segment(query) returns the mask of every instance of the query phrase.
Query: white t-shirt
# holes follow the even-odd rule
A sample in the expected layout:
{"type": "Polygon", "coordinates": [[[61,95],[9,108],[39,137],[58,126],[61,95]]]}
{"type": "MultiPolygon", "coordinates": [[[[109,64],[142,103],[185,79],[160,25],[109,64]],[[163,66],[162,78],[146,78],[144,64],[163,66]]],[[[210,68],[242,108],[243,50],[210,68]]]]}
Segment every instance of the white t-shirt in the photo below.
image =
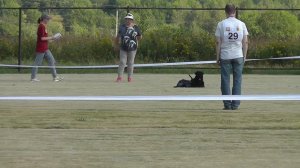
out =
{"type": "Polygon", "coordinates": [[[218,24],[215,35],[216,37],[220,37],[222,42],[221,45],[221,49],[220,58],[223,59],[233,59],[243,57],[242,43],[243,37],[249,35],[249,34],[245,24],[241,21],[233,17],[230,17],[226,19],[218,23],[218,24]]]}

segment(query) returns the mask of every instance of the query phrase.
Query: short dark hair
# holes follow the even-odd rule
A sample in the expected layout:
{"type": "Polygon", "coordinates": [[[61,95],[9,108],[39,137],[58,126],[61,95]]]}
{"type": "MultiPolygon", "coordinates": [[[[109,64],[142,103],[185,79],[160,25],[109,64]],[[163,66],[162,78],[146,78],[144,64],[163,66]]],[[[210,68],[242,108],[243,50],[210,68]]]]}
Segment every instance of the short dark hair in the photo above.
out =
{"type": "Polygon", "coordinates": [[[38,24],[42,23],[40,22],[47,19],[48,20],[52,18],[50,16],[46,14],[41,14],[43,15],[39,18],[37,22],[38,22],[38,24]]]}
{"type": "Polygon", "coordinates": [[[236,13],[236,8],[234,4],[226,4],[225,8],[225,12],[228,14],[232,14],[236,13]]]}

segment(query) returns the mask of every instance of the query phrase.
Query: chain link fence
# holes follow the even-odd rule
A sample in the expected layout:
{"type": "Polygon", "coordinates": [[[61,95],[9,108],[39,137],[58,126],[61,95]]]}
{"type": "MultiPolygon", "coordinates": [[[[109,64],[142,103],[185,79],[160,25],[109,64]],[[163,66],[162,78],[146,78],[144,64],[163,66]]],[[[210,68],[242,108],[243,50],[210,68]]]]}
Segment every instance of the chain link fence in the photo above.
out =
{"type": "MultiPolygon", "coordinates": [[[[113,40],[120,24],[124,22],[124,17],[127,12],[131,12],[135,17],[135,22],[141,29],[144,37],[140,44],[136,62],[141,63],[164,62],[215,60],[215,40],[214,33],[218,22],[225,19],[225,14],[223,9],[172,8],[106,7],[96,8],[92,7],[88,8],[2,8],[0,10],[0,55],[1,63],[10,64],[31,64],[34,58],[35,52],[37,21],[43,12],[52,15],[52,20],[47,28],[50,35],[59,32],[63,34],[63,39],[57,42],[50,43],[50,47],[60,65],[87,65],[114,64],[118,62],[118,54],[114,51],[113,44],[113,40]],[[22,31],[19,37],[19,30],[22,31]]],[[[298,55],[300,54],[300,50],[298,46],[300,33],[299,10],[295,9],[291,10],[283,9],[238,9],[238,17],[245,22],[249,30],[251,39],[249,56],[253,58],[261,58],[298,55]]],[[[299,61],[293,61],[292,65],[299,66],[299,61]]]]}

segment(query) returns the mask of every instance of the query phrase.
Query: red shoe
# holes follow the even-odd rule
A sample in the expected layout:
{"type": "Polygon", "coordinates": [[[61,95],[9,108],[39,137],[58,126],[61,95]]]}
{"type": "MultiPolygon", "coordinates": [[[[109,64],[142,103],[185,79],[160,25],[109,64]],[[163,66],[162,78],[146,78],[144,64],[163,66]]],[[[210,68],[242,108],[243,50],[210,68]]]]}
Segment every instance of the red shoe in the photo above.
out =
{"type": "Polygon", "coordinates": [[[122,77],[118,77],[116,81],[114,82],[121,82],[122,81],[122,77]]]}
{"type": "Polygon", "coordinates": [[[130,77],[128,77],[128,82],[132,82],[132,78],[130,77]]]}

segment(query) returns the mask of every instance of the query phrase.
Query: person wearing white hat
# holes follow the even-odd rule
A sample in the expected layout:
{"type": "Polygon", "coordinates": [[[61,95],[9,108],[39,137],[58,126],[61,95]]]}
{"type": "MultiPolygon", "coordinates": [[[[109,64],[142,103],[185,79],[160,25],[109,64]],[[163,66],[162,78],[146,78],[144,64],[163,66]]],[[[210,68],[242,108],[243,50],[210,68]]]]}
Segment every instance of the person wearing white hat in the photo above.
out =
{"type": "Polygon", "coordinates": [[[127,62],[128,82],[132,81],[133,70],[134,68],[134,61],[136,54],[138,46],[138,42],[142,39],[142,35],[141,31],[134,21],[134,16],[130,13],[129,13],[124,17],[125,21],[125,24],[121,25],[119,29],[118,34],[115,40],[115,49],[119,51],[120,53],[120,61],[118,71],[118,76],[116,82],[121,82],[126,64],[127,62]]]}
{"type": "Polygon", "coordinates": [[[32,68],[31,81],[34,82],[39,82],[40,80],[36,78],[36,77],[38,70],[38,66],[42,65],[42,62],[44,58],[46,58],[50,67],[53,78],[53,81],[56,82],[60,81],[64,78],[58,77],[57,74],[55,66],[55,60],[51,52],[48,47],[48,42],[51,41],[60,39],[62,35],[60,33],[56,33],[54,36],[48,37],[47,26],[47,25],[51,18],[49,15],[43,14],[38,20],[38,24],[39,24],[37,32],[37,37],[36,52],[36,56],[34,64],[34,67],[32,68]]]}

